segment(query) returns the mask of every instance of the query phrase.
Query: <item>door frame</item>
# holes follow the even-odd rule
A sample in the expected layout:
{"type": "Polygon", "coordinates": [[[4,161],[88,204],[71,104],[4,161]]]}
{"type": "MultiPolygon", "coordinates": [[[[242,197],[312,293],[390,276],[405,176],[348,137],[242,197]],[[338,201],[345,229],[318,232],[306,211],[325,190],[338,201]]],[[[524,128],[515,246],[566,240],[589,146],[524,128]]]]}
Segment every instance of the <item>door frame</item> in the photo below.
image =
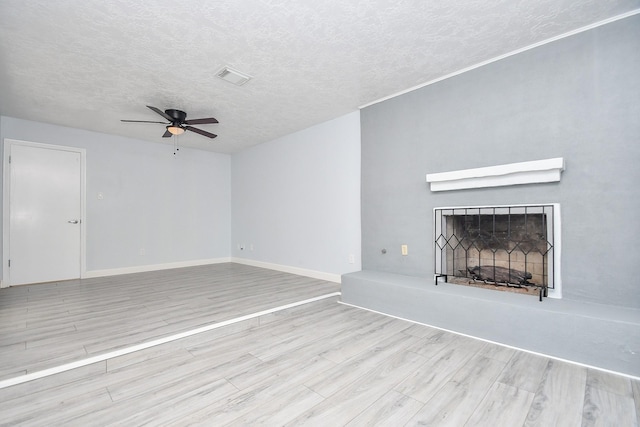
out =
{"type": "Polygon", "coordinates": [[[7,287],[11,286],[8,262],[10,258],[10,245],[9,241],[10,223],[10,202],[11,176],[9,164],[9,158],[12,146],[25,146],[34,148],[67,151],[80,154],[80,199],[80,221],[80,278],[86,277],[86,164],[86,149],[82,148],[41,143],[5,138],[3,146],[3,160],[2,213],[3,217],[2,232],[2,280],[0,283],[0,287],[7,287]]]}

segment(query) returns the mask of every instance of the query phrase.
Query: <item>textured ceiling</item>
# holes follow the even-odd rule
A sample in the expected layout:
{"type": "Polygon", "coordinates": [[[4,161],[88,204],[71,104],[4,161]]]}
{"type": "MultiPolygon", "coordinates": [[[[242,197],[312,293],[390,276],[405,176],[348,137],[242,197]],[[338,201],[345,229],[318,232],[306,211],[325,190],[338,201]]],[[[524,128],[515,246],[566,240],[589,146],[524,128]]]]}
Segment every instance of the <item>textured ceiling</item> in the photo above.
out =
{"type": "Polygon", "coordinates": [[[182,145],[228,153],[265,142],[352,111],[365,104],[518,49],[640,7],[640,0],[410,0],[320,0],[182,0],[0,0],[0,113],[4,115],[164,143],[162,125],[121,123],[119,119],[162,120],[144,105],[187,110],[189,118],[216,117],[221,124],[198,126],[219,135],[214,141],[189,132],[179,137],[182,145]],[[213,76],[225,64],[254,77],[249,83],[238,88],[213,76]]]}

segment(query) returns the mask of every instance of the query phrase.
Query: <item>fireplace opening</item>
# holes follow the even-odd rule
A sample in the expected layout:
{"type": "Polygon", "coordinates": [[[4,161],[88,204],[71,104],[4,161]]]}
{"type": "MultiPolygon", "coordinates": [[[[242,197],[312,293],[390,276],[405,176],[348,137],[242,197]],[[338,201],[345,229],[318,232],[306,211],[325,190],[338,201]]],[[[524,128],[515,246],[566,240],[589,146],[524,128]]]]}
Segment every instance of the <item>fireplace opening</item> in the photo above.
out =
{"type": "Polygon", "coordinates": [[[554,222],[556,205],[547,205],[445,208],[434,208],[435,266],[436,285],[440,277],[450,283],[537,295],[541,301],[555,286],[554,238],[556,234],[554,222]]]}

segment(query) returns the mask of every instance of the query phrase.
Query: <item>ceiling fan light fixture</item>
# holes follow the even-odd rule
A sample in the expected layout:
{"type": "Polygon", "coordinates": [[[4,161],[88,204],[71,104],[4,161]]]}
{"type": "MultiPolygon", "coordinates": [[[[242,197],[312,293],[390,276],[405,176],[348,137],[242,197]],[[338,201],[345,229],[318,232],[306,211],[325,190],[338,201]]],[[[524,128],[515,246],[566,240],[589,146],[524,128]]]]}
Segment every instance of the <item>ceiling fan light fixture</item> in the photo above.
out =
{"type": "Polygon", "coordinates": [[[170,125],[165,129],[173,135],[180,135],[184,133],[185,131],[185,129],[179,126],[175,125],[170,125]]]}

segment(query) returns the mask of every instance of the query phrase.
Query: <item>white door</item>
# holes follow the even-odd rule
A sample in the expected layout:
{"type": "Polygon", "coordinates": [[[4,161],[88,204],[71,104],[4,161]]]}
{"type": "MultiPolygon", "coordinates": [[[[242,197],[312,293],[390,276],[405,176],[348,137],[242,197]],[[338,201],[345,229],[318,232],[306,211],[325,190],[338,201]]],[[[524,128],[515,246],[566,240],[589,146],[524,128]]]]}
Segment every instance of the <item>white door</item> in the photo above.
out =
{"type": "Polygon", "coordinates": [[[9,245],[9,284],[13,285],[79,278],[81,271],[81,182],[81,154],[78,152],[15,144],[10,146],[9,245]]]}

